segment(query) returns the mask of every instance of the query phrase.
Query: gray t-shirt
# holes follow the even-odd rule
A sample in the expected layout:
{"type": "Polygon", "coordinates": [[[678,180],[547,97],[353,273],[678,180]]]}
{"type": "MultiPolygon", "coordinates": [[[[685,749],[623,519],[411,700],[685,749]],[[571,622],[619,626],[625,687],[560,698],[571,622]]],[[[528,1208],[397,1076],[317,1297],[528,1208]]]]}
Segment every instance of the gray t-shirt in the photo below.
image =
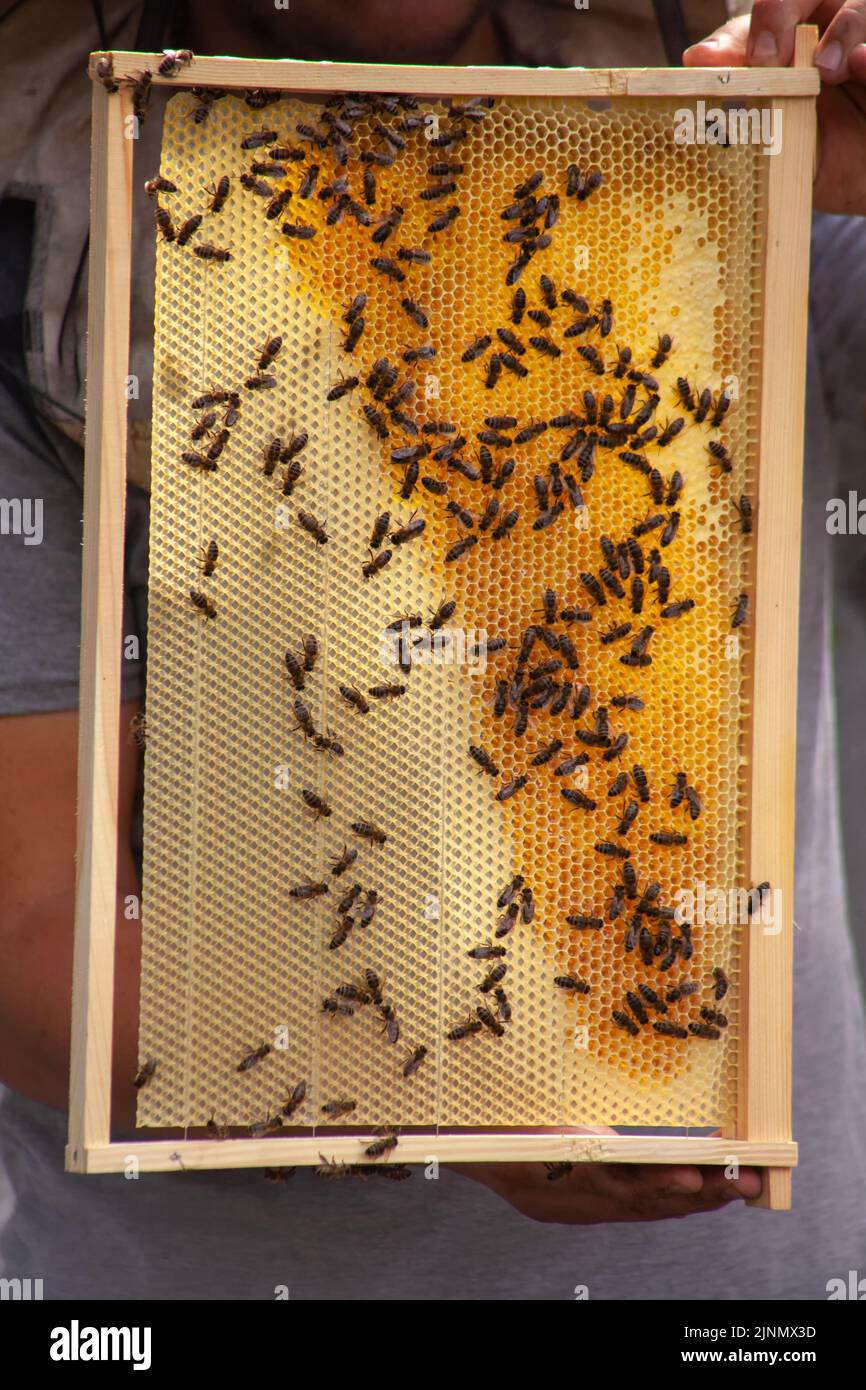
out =
{"type": "MultiPolygon", "coordinates": [[[[2,1276],[42,1278],[48,1299],[269,1299],[284,1285],[293,1299],[450,1300],[572,1299],[576,1285],[588,1285],[590,1298],[778,1299],[824,1298],[828,1279],[866,1268],[866,1033],[848,929],[840,849],[830,634],[831,554],[825,524],[825,500],[834,495],[836,426],[863,441],[861,368],[866,354],[866,221],[818,217],[815,225],[807,423],[800,681],[795,970],[794,1132],[801,1146],[792,1213],[746,1209],[741,1203],[713,1214],[654,1224],[566,1227],[531,1223],[483,1187],[447,1172],[427,1181],[419,1169],[403,1184],[374,1180],[325,1183],[304,1171],[283,1187],[269,1183],[257,1172],[85,1177],[62,1173],[65,1116],[6,1091],[0,1104],[0,1264],[2,1276]]],[[[44,544],[30,548],[23,565],[20,539],[5,537],[0,545],[0,713],[66,708],[76,701],[80,492],[72,480],[21,447],[19,431],[5,428],[0,445],[0,496],[49,495],[44,544]]],[[[144,495],[132,493],[127,557],[128,607],[125,631],[132,631],[146,580],[144,495]]]]}

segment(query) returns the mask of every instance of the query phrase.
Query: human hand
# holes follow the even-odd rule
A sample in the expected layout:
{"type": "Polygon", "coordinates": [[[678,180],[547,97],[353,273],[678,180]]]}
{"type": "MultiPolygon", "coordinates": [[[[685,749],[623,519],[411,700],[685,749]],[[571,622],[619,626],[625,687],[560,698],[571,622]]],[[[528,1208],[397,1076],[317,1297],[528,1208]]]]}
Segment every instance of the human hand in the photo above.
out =
{"type": "MultiPolygon", "coordinates": [[[[721,1166],[706,1166],[579,1162],[561,1177],[542,1163],[453,1164],[451,1169],[484,1184],[526,1217],[544,1223],[587,1225],[621,1222],[663,1220],[718,1210],[738,1199],[754,1199],[761,1193],[762,1179],[755,1168],[743,1168],[736,1179],[727,1179],[721,1166]]],[[[601,1126],[585,1133],[612,1134],[616,1131],[601,1126]]]]}
{"type": "Polygon", "coordinates": [[[792,61],[797,23],[817,23],[822,34],[815,61],[823,83],[817,102],[818,128],[818,161],[814,187],[814,206],[819,212],[866,215],[866,7],[863,0],[756,0],[751,16],[736,16],[683,54],[685,66],[787,66],[792,61]]]}

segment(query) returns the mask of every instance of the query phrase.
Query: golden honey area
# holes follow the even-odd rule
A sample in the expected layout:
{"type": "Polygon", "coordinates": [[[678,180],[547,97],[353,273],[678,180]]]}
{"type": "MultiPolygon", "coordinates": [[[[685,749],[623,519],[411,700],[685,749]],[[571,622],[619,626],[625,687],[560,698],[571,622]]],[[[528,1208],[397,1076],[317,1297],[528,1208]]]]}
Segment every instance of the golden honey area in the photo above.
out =
{"type": "Polygon", "coordinates": [[[348,1124],[417,1126],[702,1125],[731,1122],[736,1097],[740,927],[693,922],[691,958],[667,955],[680,927],[648,914],[641,922],[661,942],[654,956],[625,942],[635,908],[654,882],[659,906],[677,906],[679,889],[740,887],[749,625],[730,627],[738,596],[749,589],[751,545],[731,500],[753,495],[761,216],[765,167],[758,148],[676,145],[673,101],[499,100],[477,120],[436,104],[279,102],[254,112],[238,97],[219,98],[196,124],[194,96],[180,92],[168,105],[160,173],[178,188],[159,197],[176,227],[199,212],[203,222],[185,246],[158,236],[146,785],[141,1055],[159,1063],[138,1101],[140,1125],[256,1124],[276,1114],[301,1079],[308,1092],[291,1125],[322,1125],[327,1101],[354,1100],[348,1124]],[[422,616],[414,640],[448,599],[453,640],[506,642],[481,660],[397,668],[386,660],[382,633],[400,615],[422,616]],[[194,397],[223,389],[240,393],[238,414],[212,472],[182,463],[196,421],[194,397]],[[454,1042],[446,1034],[496,998],[477,989],[493,964],[466,956],[479,943],[503,945],[511,1019],[454,1042]],[[629,370],[657,378],[658,390],[638,380],[631,417],[656,393],[645,427],[686,422],[668,443],[605,438],[608,420],[618,423],[629,370]],[[618,546],[653,512],[665,520],[643,537],[643,611],[633,612],[634,571],[604,585],[602,537],[618,546]],[[284,655],[312,633],[319,653],[300,693],[316,731],[339,741],[343,755],[328,754],[298,728],[284,655]],[[374,1001],[336,1018],[321,1003],[372,969],[400,1024],[395,1044],[374,1001]],[[536,246],[513,285],[505,281],[522,243],[502,240],[521,220],[500,216],[535,174],[536,246]],[[267,218],[268,196],[240,181],[277,144],[304,152],[262,182],[293,193],[280,217],[267,218]],[[386,509],[391,533],[423,517],[424,533],[390,548],[391,561],[366,578],[371,527],[386,509]],[[374,914],[334,949],[338,899],[356,882],[377,895],[374,914]],[[500,894],[518,873],[532,892],[535,916],[496,939],[500,894]],[[262,450],[308,433],[291,496],[282,495],[285,464],[267,476],[262,450]],[[624,996],[647,986],[661,998],[686,979],[699,988],[641,1024],[624,996]],[[665,1036],[652,1023],[700,1024],[702,1007],[725,1010],[719,1038],[665,1036]],[[593,848],[607,841],[628,849],[639,893],[612,912],[623,863],[593,848]],[[385,683],[407,688],[361,715],[338,692],[385,683]],[[680,401],[677,378],[714,397],[702,424],[680,401]],[[264,372],[275,384],[249,388],[265,341],[277,334],[283,345],[264,372]],[[568,195],[569,164],[604,178],[586,197],[568,195]],[[700,816],[669,800],[679,772],[700,795],[700,816]],[[478,436],[491,416],[514,418],[486,459],[478,436]],[[618,456],[636,451],[662,476],[663,502],[656,506],[647,474],[618,456]],[[358,342],[347,352],[347,307],[366,294],[358,342]],[[530,624],[550,631],[537,639],[515,686],[520,642],[530,624]],[[664,602],[648,575],[654,546],[671,579],[664,602]],[[223,209],[211,213],[203,186],[231,180],[223,209]],[[220,553],[213,575],[203,578],[198,552],[214,538],[220,553]],[[371,370],[383,358],[397,373],[378,399],[371,370]],[[414,488],[398,452],[424,444],[414,488]],[[347,844],[360,853],[339,880],[328,866],[347,844]],[[388,836],[373,846],[350,829],[370,820],[388,836]],[[650,664],[623,663],[643,628],[650,664]],[[239,1060],[265,1040],[274,1050],[244,1073],[239,1060]],[[711,467],[710,441],[725,445],[734,470],[711,467]],[[192,607],[190,588],[203,592],[217,613],[210,621],[192,607]],[[203,242],[231,252],[218,264],[192,253],[203,242]],[[322,545],[296,520],[301,508],[329,537],[322,545]],[[723,1005],[714,1001],[715,967],[731,980],[723,1005]],[[491,357],[512,352],[520,374],[507,361],[491,386],[491,357]],[[710,421],[723,389],[734,399],[717,428],[710,421]],[[481,746],[499,772],[488,776],[468,753],[481,746]],[[574,996],[553,981],[569,974],[590,987],[574,996]],[[290,892],[308,881],[329,890],[306,901],[290,892]],[[276,132],[259,150],[241,148],[253,131],[276,132]],[[332,814],[316,817],[301,793],[322,797],[332,814]],[[603,918],[602,929],[569,927],[572,915],[603,918]],[[646,770],[650,799],[639,800],[633,766],[646,770]],[[414,1075],[402,1075],[411,1050],[428,1050],[414,1075]],[[558,776],[562,761],[584,752],[586,766],[558,776]],[[360,385],[329,402],[332,387],[355,375],[360,385]],[[486,334],[493,342],[468,363],[465,349],[486,334]],[[666,361],[652,367],[661,335],[673,339],[666,361]],[[687,836],[683,845],[654,844],[658,831],[687,836]],[[608,742],[589,746],[578,735],[605,728],[608,742]],[[519,776],[529,780],[508,800],[495,795],[519,776]],[[429,200],[421,193],[453,178],[456,188],[429,200]],[[399,247],[429,252],[429,262],[398,258],[399,247]],[[429,226],[453,205],[460,212],[439,232],[429,226]],[[305,240],[280,230],[285,222],[314,229],[305,240]],[[677,535],[661,545],[672,510],[680,515],[677,535]],[[639,806],[631,828],[617,832],[630,801],[639,806]],[[575,805],[562,790],[582,791],[596,809],[575,805]],[[512,321],[516,289],[526,293],[521,322],[512,321]],[[379,411],[387,438],[373,428],[363,406],[379,411]],[[581,686],[590,687],[586,711],[572,717],[581,686]],[[602,587],[603,607],[580,579],[584,573],[602,587]],[[373,202],[364,199],[364,167],[375,176],[373,202]],[[545,763],[532,760],[555,739],[563,744],[545,763]],[[688,598],[695,606],[675,618],[662,612],[688,598]],[[430,174],[431,164],[453,162],[459,174],[430,174]],[[429,345],[436,355],[410,362],[403,355],[429,345]],[[635,1034],[611,1020],[614,1009],[630,1016],[635,1034]],[[643,700],[643,710],[615,707],[624,695],[643,700]],[[404,280],[370,266],[384,256],[404,280]],[[589,621],[561,619],[567,609],[588,610],[589,621]],[[434,421],[456,426],[451,434],[424,432],[434,421]],[[588,468],[586,438],[603,436],[588,468]],[[600,638],[625,623],[631,631],[605,644],[600,638]],[[463,436],[451,459],[433,455],[463,436]],[[548,426],[523,444],[522,429],[548,426]],[[552,623],[543,592],[556,594],[552,623]],[[621,771],[627,788],[607,794],[621,771]]]}

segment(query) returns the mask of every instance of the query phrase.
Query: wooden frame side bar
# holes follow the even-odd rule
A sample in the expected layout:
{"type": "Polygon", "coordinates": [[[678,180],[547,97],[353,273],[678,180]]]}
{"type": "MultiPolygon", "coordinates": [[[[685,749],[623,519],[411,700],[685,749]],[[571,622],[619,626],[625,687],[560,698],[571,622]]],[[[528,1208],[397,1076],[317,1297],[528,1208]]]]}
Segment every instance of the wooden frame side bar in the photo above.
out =
{"type": "Polygon", "coordinates": [[[96,82],[92,102],[91,219],[87,380],[79,736],[75,948],[74,953],[69,1138],[66,1169],[85,1172],[88,1151],[107,1145],[110,1135],[111,1064],[116,903],[118,777],[125,495],[126,393],[130,313],[132,140],[125,138],[125,121],[132,111],[130,91],[111,96],[96,82]]]}
{"type": "MultiPolygon", "coordinates": [[[[394,1163],[523,1162],[607,1162],[726,1165],[736,1160],[743,1166],[773,1166],[773,1171],[797,1163],[797,1146],[792,1142],[761,1143],[711,1137],[548,1134],[404,1134],[389,1159],[394,1163]]],[[[126,1142],[90,1147],[83,1170],[90,1174],[120,1171],[136,1161],[141,1171],[166,1171],[320,1164],[323,1156],[329,1161],[356,1163],[362,1160],[364,1147],[372,1141],[373,1135],[334,1136],[325,1131],[313,1138],[159,1141],[133,1138],[126,1142]]]]}
{"type": "Polygon", "coordinates": [[[601,69],[561,68],[443,67],[247,59],[198,56],[174,77],[160,77],[157,70],[163,55],[121,52],[91,54],[89,71],[92,78],[97,60],[111,56],[116,77],[133,77],[146,68],[155,84],[186,87],[267,88],[298,92],[341,90],[437,95],[476,95],[579,96],[596,98],[650,96],[714,97],[719,100],[739,97],[816,96],[821,82],[814,67],[766,68],[601,69]]]}
{"type": "MultiPolygon", "coordinates": [[[[773,506],[757,516],[755,606],[752,618],[753,686],[761,698],[753,701],[746,861],[753,885],[766,880],[781,891],[781,922],[744,928],[743,1019],[740,1056],[737,1137],[749,1142],[785,1140],[791,1134],[794,842],[798,633],[790,602],[799,592],[801,509],[812,176],[816,133],[815,105],[781,100],[782,148],[770,161],[765,256],[758,497],[773,498],[773,506]]],[[[791,1170],[770,1166],[758,1204],[780,1209],[790,1206],[791,1170]]],[[[798,31],[796,62],[811,63],[818,31],[805,25],[798,31]]]]}

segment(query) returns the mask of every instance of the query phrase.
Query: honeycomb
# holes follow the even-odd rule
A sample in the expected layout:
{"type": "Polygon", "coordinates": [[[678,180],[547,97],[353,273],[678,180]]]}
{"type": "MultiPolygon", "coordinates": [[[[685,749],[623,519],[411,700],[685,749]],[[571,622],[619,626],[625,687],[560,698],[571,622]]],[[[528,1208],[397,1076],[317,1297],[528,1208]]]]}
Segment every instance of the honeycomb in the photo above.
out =
{"type": "MultiPolygon", "coordinates": [[[[199,213],[202,223],[184,246],[157,234],[140,1058],[158,1063],[138,1102],[139,1126],[261,1125],[303,1080],[307,1094],[283,1134],[332,1123],[321,1107],[336,1098],[355,1102],[336,1126],[524,1128],[589,1124],[678,1127],[730,1124],[735,1119],[741,928],[694,922],[691,959],[668,956],[679,926],[644,915],[650,946],[626,942],[636,904],[670,907],[683,887],[742,887],[750,626],[730,627],[738,596],[749,589],[754,551],[733,500],[754,495],[766,160],[756,146],[677,145],[674,100],[501,99],[463,114],[440,102],[340,97],[322,105],[285,97],[255,112],[238,96],[222,96],[196,121],[197,97],[182,91],[167,104],[160,171],[178,190],[158,195],[175,228],[199,213]],[[597,446],[591,477],[576,430],[548,424],[567,413],[619,411],[630,378],[614,371],[626,346],[631,370],[656,377],[659,403],[645,425],[687,422],[668,444],[619,439],[597,446]],[[659,527],[643,536],[644,611],[632,613],[633,572],[596,602],[580,579],[606,566],[602,537],[619,547],[643,518],[680,512],[679,532],[663,549],[659,527]],[[236,390],[241,401],[213,471],[182,462],[182,453],[210,448],[214,432],[193,443],[194,397],[236,390]],[[423,640],[442,602],[456,605],[435,660],[418,647],[409,673],[394,665],[384,633],[400,617],[421,615],[407,641],[423,640]],[[312,633],[319,649],[300,695],[317,734],[343,747],[329,753],[299,728],[285,655],[312,633]],[[400,1026],[396,1044],[376,999],[336,1016],[322,1001],[373,970],[400,1026]],[[527,255],[502,237],[522,224],[500,216],[528,180],[544,211],[527,255]],[[479,944],[502,945],[510,1021],[478,986],[496,963],[467,956],[479,944]],[[661,998],[686,978],[699,988],[640,1025],[625,996],[647,986],[661,998]],[[498,939],[498,899],[519,874],[534,904],[498,939]],[[664,1036],[653,1021],[685,1026],[717,1006],[729,1019],[719,1038],[664,1036]],[[670,572],[669,604],[692,598],[694,609],[666,620],[648,570],[653,546],[670,572]],[[624,862],[594,849],[604,841],[628,848],[639,894],[613,917],[624,862]],[[423,517],[420,535],[370,551],[371,527],[385,510],[393,533],[423,517]],[[427,445],[418,471],[448,491],[412,488],[398,450],[427,445]],[[677,378],[714,395],[703,423],[678,399],[677,378]],[[486,1002],[499,1023],[456,1041],[445,1036],[486,1002]],[[282,491],[290,461],[267,473],[266,448],[275,436],[303,471],[282,491]],[[493,385],[486,385],[502,327],[521,340],[493,385]],[[266,178],[250,171],[277,144],[302,152],[266,178]],[[650,496],[654,480],[618,457],[628,447],[662,473],[663,505],[650,496]],[[360,883],[346,941],[334,947],[340,897],[360,883]],[[669,803],[680,772],[701,797],[700,815],[669,803]],[[477,437],[492,416],[514,417],[489,457],[477,437]],[[383,400],[367,382],[381,357],[400,370],[383,400]],[[621,663],[645,624],[653,627],[645,665],[621,663]],[[534,668],[563,658],[563,633],[579,666],[533,676],[534,668]],[[518,669],[537,689],[522,732],[518,669]],[[359,293],[368,296],[354,347],[346,311],[359,293]],[[363,820],[382,828],[385,844],[369,843],[350,828],[363,820]],[[518,648],[531,624],[545,631],[522,666],[518,648]],[[340,685],[364,692],[370,711],[362,714],[338,693],[340,685]],[[203,577],[201,553],[214,538],[220,554],[212,575],[203,577]],[[347,845],[359,856],[340,878],[329,867],[347,845]],[[714,468],[709,442],[723,443],[734,469],[714,468]],[[723,386],[734,399],[718,427],[710,423],[723,386]],[[230,251],[222,263],[192,253],[205,242],[230,251]],[[300,508],[328,534],[322,544],[297,521],[300,508]],[[208,209],[222,175],[231,187],[221,211],[208,209]],[[723,1006],[713,996],[717,966],[731,982],[723,1006]],[[480,746],[499,770],[488,775],[467,752],[480,746]],[[645,768],[650,800],[641,801],[631,768],[645,768]],[[273,386],[246,387],[262,359],[273,386]],[[366,694],[380,683],[406,686],[392,699],[366,694]],[[486,334],[493,344],[468,363],[465,349],[486,334]],[[189,590],[203,592],[217,616],[195,610],[189,590]],[[572,915],[603,918],[602,928],[570,927],[572,915]],[[300,899],[291,889],[323,882],[328,892],[300,899]],[[243,1071],[240,1060],[266,1042],[272,1050],[243,1071]],[[390,548],[391,560],[365,578],[362,567],[390,548]],[[358,920],[369,889],[378,895],[371,921],[358,920]],[[416,1046],[428,1052],[411,1076],[402,1071],[416,1046]],[[271,197],[292,191],[279,216],[267,217],[271,197]],[[579,976],[588,993],[557,987],[560,976],[579,976]],[[328,401],[332,387],[355,375],[361,384],[328,401]],[[688,836],[680,846],[652,842],[658,831],[688,836]],[[430,344],[436,355],[407,363],[402,354],[430,344]],[[460,211],[441,231],[427,228],[453,205],[460,211]],[[652,367],[663,334],[673,339],[666,361],[652,367]],[[500,504],[493,524],[478,526],[491,497],[500,504]],[[526,294],[522,321],[512,322],[515,290],[526,294]],[[551,713],[565,680],[573,684],[567,706],[551,713]],[[589,705],[574,719],[574,696],[587,685],[589,705]],[[399,247],[430,252],[423,262],[398,258],[399,247]],[[614,707],[617,696],[640,697],[643,710],[614,707]],[[285,222],[314,229],[306,239],[280,231],[285,222]],[[601,636],[630,621],[630,634],[603,644],[601,636]],[[451,434],[423,432],[425,421],[454,424],[451,434]],[[495,795],[520,776],[529,780],[506,800],[495,795]],[[632,826],[617,833],[629,802],[639,807],[632,826]],[[571,774],[555,770],[581,752],[587,759],[571,774]],[[563,746],[545,762],[532,760],[556,738],[563,746]],[[519,430],[546,421],[547,428],[518,444],[519,430]],[[462,165],[454,175],[428,173],[436,162],[462,165]],[[302,793],[323,799],[331,814],[316,814],[302,793]],[[629,775],[625,792],[608,795],[618,771],[629,775]],[[406,279],[370,266],[384,256],[406,279]],[[270,132],[255,149],[241,147],[252,132],[270,132]],[[450,460],[434,454],[465,436],[450,460]],[[683,491],[668,501],[675,470],[683,491]]],[[[637,381],[633,415],[655,389],[637,381]]]]}

